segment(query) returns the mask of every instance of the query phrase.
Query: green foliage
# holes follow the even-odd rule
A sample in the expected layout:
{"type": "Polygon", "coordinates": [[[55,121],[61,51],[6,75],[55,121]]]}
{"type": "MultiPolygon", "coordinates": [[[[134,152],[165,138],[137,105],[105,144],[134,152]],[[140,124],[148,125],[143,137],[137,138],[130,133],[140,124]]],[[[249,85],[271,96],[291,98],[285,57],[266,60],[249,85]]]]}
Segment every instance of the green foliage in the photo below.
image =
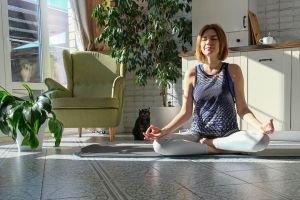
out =
{"type": "Polygon", "coordinates": [[[33,149],[37,148],[39,144],[38,137],[38,133],[41,126],[48,118],[48,124],[50,132],[54,135],[55,141],[55,146],[59,146],[61,140],[63,129],[63,125],[56,117],[52,110],[51,101],[47,95],[53,92],[53,90],[49,90],[38,96],[35,100],[29,85],[23,84],[28,93],[28,99],[22,99],[18,97],[14,96],[0,86],[3,90],[0,90],[0,130],[5,134],[12,137],[15,140],[17,136],[17,129],[24,137],[24,141],[23,139],[22,145],[28,145],[33,149]]]}
{"type": "Polygon", "coordinates": [[[191,0],[115,0],[116,7],[108,8],[105,0],[94,9],[92,16],[97,20],[99,27],[104,28],[103,32],[99,36],[96,41],[104,43],[112,48],[111,54],[113,58],[117,58],[117,62],[123,63],[127,71],[135,71],[136,83],[141,86],[146,86],[148,78],[154,78],[161,88],[161,94],[163,97],[163,105],[166,106],[166,88],[176,81],[180,76],[181,60],[177,53],[187,50],[185,44],[191,43],[192,35],[192,25],[191,21],[183,17],[178,17],[180,13],[187,13],[191,12],[191,0]]]}

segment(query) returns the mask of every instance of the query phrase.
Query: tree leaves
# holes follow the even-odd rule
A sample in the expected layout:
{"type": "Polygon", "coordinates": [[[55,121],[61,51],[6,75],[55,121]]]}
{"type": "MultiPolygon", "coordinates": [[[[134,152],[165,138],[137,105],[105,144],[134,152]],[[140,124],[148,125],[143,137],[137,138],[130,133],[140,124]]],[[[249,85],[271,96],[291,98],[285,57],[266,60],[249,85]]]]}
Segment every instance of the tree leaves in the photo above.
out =
{"type": "Polygon", "coordinates": [[[187,50],[184,44],[191,45],[192,41],[192,26],[191,21],[184,18],[179,18],[177,14],[191,11],[191,0],[116,0],[117,7],[111,8],[107,8],[107,2],[100,3],[93,11],[93,15],[96,19],[100,27],[104,28],[104,30],[95,41],[103,42],[112,48],[111,56],[116,58],[117,62],[124,64],[126,71],[135,71],[136,84],[143,86],[147,85],[147,80],[154,78],[159,85],[163,87],[168,86],[179,78],[181,74],[179,71],[181,64],[178,52],[187,50]]]}

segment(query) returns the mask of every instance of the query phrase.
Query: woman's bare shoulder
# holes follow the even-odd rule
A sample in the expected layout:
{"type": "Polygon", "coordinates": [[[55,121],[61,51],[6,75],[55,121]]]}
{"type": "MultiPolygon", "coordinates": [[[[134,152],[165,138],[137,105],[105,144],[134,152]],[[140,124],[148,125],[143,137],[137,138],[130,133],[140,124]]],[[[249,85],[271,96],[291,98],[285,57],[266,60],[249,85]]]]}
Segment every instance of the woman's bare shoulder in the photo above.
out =
{"type": "Polygon", "coordinates": [[[197,71],[197,66],[195,66],[188,68],[188,70],[186,72],[186,73],[188,76],[188,77],[192,76],[196,76],[195,75],[197,71]]]}
{"type": "Polygon", "coordinates": [[[231,70],[239,70],[240,68],[240,66],[236,64],[233,64],[229,63],[228,65],[228,69],[231,70]]]}
{"type": "Polygon", "coordinates": [[[189,68],[188,69],[185,73],[185,78],[184,76],[185,82],[184,80],[185,84],[191,85],[190,84],[194,85],[196,75],[197,71],[197,67],[195,66],[189,68]]]}
{"type": "Polygon", "coordinates": [[[228,70],[232,78],[240,77],[242,75],[242,71],[240,66],[236,64],[228,64],[228,70]]]}

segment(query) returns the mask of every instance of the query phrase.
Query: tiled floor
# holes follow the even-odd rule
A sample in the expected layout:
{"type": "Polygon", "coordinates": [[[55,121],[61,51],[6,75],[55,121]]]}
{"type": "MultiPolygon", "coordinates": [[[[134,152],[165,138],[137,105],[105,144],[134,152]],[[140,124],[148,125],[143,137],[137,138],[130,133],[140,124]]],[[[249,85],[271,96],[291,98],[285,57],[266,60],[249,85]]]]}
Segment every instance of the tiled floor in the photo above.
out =
{"type": "MultiPolygon", "coordinates": [[[[77,129],[66,129],[62,143],[60,148],[53,148],[53,139],[46,137],[44,143],[43,151],[39,153],[35,152],[26,152],[18,153],[15,145],[2,140],[0,146],[0,199],[22,200],[55,199],[69,200],[74,199],[86,200],[101,199],[110,199],[115,200],[119,199],[156,200],[181,200],[200,199],[217,200],[224,199],[228,200],[233,199],[239,200],[246,199],[255,200],[268,199],[272,200],[279,199],[300,199],[300,159],[271,159],[218,157],[190,159],[161,158],[80,158],[74,155],[83,146],[94,143],[108,144],[108,137],[95,133],[84,133],[82,138],[78,138],[77,129]]],[[[115,143],[132,143],[132,138],[118,136],[115,143]]]]}

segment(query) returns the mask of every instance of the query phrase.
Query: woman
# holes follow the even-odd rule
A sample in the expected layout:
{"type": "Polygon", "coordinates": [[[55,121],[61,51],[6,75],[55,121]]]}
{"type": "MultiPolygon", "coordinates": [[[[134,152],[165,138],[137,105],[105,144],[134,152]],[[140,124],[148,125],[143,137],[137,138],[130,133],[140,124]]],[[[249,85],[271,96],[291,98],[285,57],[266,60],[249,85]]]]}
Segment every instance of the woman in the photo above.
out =
{"type": "Polygon", "coordinates": [[[227,41],[226,36],[222,28],[216,24],[209,24],[202,28],[197,38],[196,47],[196,55],[198,60],[201,64],[190,69],[186,73],[184,80],[184,86],[182,106],[181,110],[171,122],[161,129],[153,125],[150,126],[144,134],[146,140],[154,140],[153,147],[156,152],[163,155],[182,155],[205,154],[223,154],[232,153],[255,152],[263,150],[267,147],[269,140],[268,134],[274,133],[273,119],[263,125],[253,114],[246,103],[244,95],[244,82],[242,72],[239,66],[235,64],[230,64],[222,62],[228,55],[227,41]],[[257,129],[256,131],[244,130],[242,131],[238,129],[236,113],[244,120],[257,129]],[[177,133],[170,133],[187,121],[192,115],[192,120],[191,129],[185,132],[177,133]],[[234,87],[229,87],[231,83],[234,87]]]}

